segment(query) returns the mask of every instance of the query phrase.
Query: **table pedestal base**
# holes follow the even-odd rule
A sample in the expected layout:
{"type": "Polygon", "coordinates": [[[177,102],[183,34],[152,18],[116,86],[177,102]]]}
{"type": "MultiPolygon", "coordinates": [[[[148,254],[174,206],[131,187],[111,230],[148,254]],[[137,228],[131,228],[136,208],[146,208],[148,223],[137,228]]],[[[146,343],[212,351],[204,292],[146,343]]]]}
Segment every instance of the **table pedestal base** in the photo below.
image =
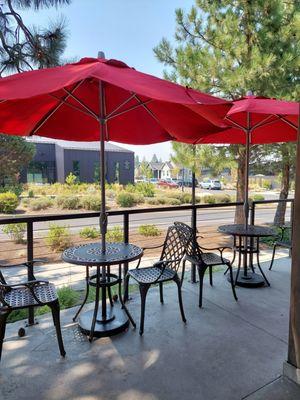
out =
{"type": "MultiPolygon", "coordinates": [[[[104,321],[102,318],[102,312],[100,306],[97,316],[94,333],[94,337],[107,337],[111,336],[116,335],[126,330],[129,326],[129,320],[125,312],[121,309],[117,307],[111,307],[107,305],[107,317],[104,321]]],[[[93,317],[94,310],[90,310],[82,314],[79,318],[79,328],[83,334],[90,335],[93,317]]]]}
{"type": "MultiPolygon", "coordinates": [[[[248,269],[247,276],[245,276],[243,271],[241,270],[239,273],[238,280],[237,278],[236,284],[237,286],[250,288],[261,287],[265,285],[265,281],[263,277],[261,275],[251,272],[248,269]]],[[[235,283],[237,272],[233,272],[233,279],[235,283]]],[[[228,280],[230,283],[230,276],[228,276],[228,280]]]]}

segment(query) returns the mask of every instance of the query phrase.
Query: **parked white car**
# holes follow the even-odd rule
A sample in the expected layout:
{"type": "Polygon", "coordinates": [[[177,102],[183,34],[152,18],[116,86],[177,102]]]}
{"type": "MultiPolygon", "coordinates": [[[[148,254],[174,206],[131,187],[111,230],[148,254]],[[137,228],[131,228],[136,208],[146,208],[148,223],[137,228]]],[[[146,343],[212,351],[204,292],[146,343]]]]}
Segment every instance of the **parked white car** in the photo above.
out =
{"type": "Polygon", "coordinates": [[[222,188],[221,182],[219,180],[211,179],[204,179],[201,183],[200,181],[200,186],[202,189],[215,190],[221,190],[222,188]]]}

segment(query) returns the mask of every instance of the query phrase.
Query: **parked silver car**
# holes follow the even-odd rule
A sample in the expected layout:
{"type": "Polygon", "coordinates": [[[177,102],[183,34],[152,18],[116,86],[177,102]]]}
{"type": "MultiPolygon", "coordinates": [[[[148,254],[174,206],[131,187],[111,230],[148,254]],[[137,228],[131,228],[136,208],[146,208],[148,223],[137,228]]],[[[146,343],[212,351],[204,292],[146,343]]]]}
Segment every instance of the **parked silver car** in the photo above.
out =
{"type": "Polygon", "coordinates": [[[202,189],[217,190],[221,190],[222,188],[221,182],[219,180],[213,179],[204,179],[201,183],[200,181],[200,186],[202,189]]]}

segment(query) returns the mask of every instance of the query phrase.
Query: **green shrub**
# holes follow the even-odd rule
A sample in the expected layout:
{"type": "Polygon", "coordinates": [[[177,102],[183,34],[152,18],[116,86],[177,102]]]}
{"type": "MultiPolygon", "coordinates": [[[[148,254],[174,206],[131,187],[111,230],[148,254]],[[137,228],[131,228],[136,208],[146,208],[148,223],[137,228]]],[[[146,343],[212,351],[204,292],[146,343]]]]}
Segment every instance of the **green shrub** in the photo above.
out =
{"type": "Polygon", "coordinates": [[[272,188],[272,184],[271,182],[267,180],[263,180],[262,184],[263,188],[268,189],[266,190],[271,190],[272,188]]]}
{"type": "Polygon", "coordinates": [[[40,197],[42,198],[36,198],[30,201],[29,204],[30,209],[34,211],[44,210],[53,206],[53,200],[50,198],[44,197],[40,197]]]}
{"type": "Polygon", "coordinates": [[[63,286],[65,287],[60,288],[57,290],[57,294],[59,299],[61,309],[69,308],[75,306],[79,301],[80,297],[80,293],[77,291],[67,286],[63,286]]]}
{"type": "Polygon", "coordinates": [[[265,200],[265,197],[263,195],[259,194],[255,194],[254,196],[253,194],[253,201],[261,201],[265,200]]]}
{"type": "Polygon", "coordinates": [[[116,226],[107,230],[106,238],[107,242],[123,242],[124,238],[123,237],[123,231],[120,226],[116,226]]]}
{"type": "Polygon", "coordinates": [[[5,185],[0,187],[0,193],[5,193],[9,192],[13,193],[18,197],[20,197],[24,189],[24,185],[22,184],[15,184],[11,185],[5,185]]]}
{"type": "Polygon", "coordinates": [[[203,202],[206,204],[215,204],[216,202],[216,197],[212,195],[207,195],[203,196],[203,202]]]}
{"type": "Polygon", "coordinates": [[[20,244],[25,242],[24,237],[26,230],[26,223],[18,223],[14,224],[10,224],[6,225],[2,228],[3,233],[7,234],[9,237],[15,241],[15,243],[20,244]]]}
{"type": "Polygon", "coordinates": [[[231,198],[230,195],[226,194],[219,194],[221,195],[217,195],[215,196],[216,200],[216,203],[229,203],[231,202],[231,198]]]}
{"type": "Polygon", "coordinates": [[[32,189],[28,191],[28,197],[30,198],[34,198],[35,196],[34,197],[34,192],[32,189]]]}
{"type": "Polygon", "coordinates": [[[124,207],[131,207],[136,204],[136,196],[135,198],[134,194],[130,193],[123,191],[125,192],[120,192],[117,196],[116,201],[119,206],[124,207]]]}
{"type": "Polygon", "coordinates": [[[65,209],[72,210],[79,209],[81,206],[80,198],[77,196],[60,196],[56,198],[56,203],[60,208],[65,209]]]}
{"type": "Polygon", "coordinates": [[[80,237],[87,239],[95,239],[99,237],[100,236],[100,232],[94,227],[84,227],[80,232],[80,237]]]}
{"type": "Polygon", "coordinates": [[[67,185],[71,186],[75,185],[78,180],[76,175],[74,175],[71,171],[66,178],[65,181],[67,185]]]}
{"type": "Polygon", "coordinates": [[[19,203],[19,202],[18,198],[16,194],[11,192],[7,192],[5,193],[0,193],[0,212],[5,213],[13,213],[16,209],[19,203]]]}
{"type": "Polygon", "coordinates": [[[71,246],[72,243],[69,229],[65,226],[61,226],[54,224],[50,224],[48,237],[47,235],[46,240],[46,242],[50,247],[52,250],[57,251],[62,251],[71,246]]]}
{"type": "Polygon", "coordinates": [[[100,196],[97,195],[93,196],[89,195],[91,196],[85,196],[80,199],[80,203],[81,207],[87,210],[98,211],[101,209],[101,200],[100,196]]]}
{"type": "Polygon", "coordinates": [[[153,184],[151,183],[144,182],[140,182],[135,185],[135,187],[136,191],[142,194],[143,196],[148,197],[154,197],[155,193],[155,188],[153,184]]]}
{"type": "Polygon", "coordinates": [[[161,205],[166,203],[165,199],[161,197],[155,197],[153,198],[148,198],[146,199],[146,203],[150,205],[161,205]]]}
{"type": "MultiPolygon", "coordinates": [[[[192,202],[192,195],[188,193],[182,193],[180,199],[182,204],[191,204],[192,202]]],[[[199,196],[195,196],[195,203],[198,204],[201,202],[201,198],[199,196]]]]}
{"type": "Polygon", "coordinates": [[[159,236],[161,232],[157,227],[156,225],[150,224],[143,224],[145,225],[140,225],[138,229],[138,233],[142,235],[147,237],[152,236],[159,236]]]}
{"type": "Polygon", "coordinates": [[[170,198],[166,198],[166,203],[164,204],[173,205],[180,205],[181,203],[181,201],[179,199],[175,198],[168,197],[170,198]]]}

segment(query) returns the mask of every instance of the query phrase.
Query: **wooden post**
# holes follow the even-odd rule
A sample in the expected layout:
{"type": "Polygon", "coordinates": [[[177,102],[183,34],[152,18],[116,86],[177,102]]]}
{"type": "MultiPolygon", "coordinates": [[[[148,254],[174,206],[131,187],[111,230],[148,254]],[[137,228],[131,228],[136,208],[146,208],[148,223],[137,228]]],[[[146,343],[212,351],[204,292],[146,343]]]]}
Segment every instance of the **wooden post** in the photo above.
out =
{"type": "Polygon", "coordinates": [[[292,244],[292,259],[291,282],[290,309],[289,337],[288,350],[288,358],[287,362],[284,366],[284,374],[295,381],[300,385],[300,136],[299,132],[300,114],[300,102],[299,105],[298,130],[297,147],[295,191],[293,223],[292,244]]]}

